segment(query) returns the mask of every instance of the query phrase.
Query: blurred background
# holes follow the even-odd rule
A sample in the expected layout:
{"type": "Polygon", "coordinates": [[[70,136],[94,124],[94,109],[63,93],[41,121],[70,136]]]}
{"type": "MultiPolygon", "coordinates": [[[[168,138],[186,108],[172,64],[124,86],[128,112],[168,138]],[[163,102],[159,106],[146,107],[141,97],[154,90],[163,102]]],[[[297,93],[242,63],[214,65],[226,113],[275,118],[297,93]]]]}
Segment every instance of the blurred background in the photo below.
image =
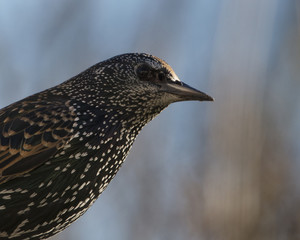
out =
{"type": "Polygon", "coordinates": [[[114,0],[106,1],[54,0],[50,1],[30,0],[0,1],[0,108],[17,100],[60,83],[100,61],[124,52],[146,52],[159,56],[168,62],[183,81],[215,97],[215,103],[186,102],[173,104],[147,126],[138,137],[128,158],[118,174],[91,209],[65,231],[56,236],[51,240],[92,240],[99,239],[120,240],[183,240],[289,240],[300,239],[300,179],[299,175],[300,163],[300,0],[253,0],[249,1],[227,0],[160,0],[146,1],[136,0],[120,1],[114,0]]]}

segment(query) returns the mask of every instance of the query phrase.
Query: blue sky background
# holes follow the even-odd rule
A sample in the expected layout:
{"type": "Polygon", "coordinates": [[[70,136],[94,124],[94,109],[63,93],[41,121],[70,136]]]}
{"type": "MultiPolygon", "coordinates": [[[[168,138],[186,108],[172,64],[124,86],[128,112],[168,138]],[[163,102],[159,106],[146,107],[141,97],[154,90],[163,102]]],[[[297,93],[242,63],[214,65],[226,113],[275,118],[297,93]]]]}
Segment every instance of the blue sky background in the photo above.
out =
{"type": "Polygon", "coordinates": [[[50,1],[26,0],[0,1],[0,108],[17,100],[60,83],[100,61],[125,52],[147,52],[162,58],[170,64],[182,80],[192,86],[210,94],[217,100],[213,103],[185,102],[172,105],[146,127],[139,136],[128,158],[120,171],[91,209],[68,229],[53,238],[61,240],[98,239],[175,239],[231,239],[296,239],[299,235],[299,216],[295,211],[299,198],[299,133],[300,107],[299,103],[300,49],[300,4],[295,0],[255,0],[247,1],[225,0],[201,0],[105,1],[54,0],[50,1]]]}

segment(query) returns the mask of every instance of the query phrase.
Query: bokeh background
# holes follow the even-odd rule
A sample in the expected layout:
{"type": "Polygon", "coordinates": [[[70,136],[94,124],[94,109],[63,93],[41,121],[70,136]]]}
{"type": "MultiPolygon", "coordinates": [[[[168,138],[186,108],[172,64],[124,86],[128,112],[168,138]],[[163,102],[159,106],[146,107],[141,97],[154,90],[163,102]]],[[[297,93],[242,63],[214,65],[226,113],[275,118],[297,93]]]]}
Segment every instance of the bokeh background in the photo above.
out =
{"type": "Polygon", "coordinates": [[[135,0],[122,1],[37,0],[0,0],[0,108],[24,97],[60,83],[98,62],[115,55],[127,52],[147,52],[165,59],[175,70],[181,80],[214,96],[216,101],[212,103],[187,102],[173,104],[158,117],[143,129],[125,163],[115,178],[89,211],[68,229],[51,240],[120,240],[183,240],[289,240],[300,239],[300,179],[299,175],[300,163],[300,1],[296,0],[156,0],[149,1],[135,0]]]}

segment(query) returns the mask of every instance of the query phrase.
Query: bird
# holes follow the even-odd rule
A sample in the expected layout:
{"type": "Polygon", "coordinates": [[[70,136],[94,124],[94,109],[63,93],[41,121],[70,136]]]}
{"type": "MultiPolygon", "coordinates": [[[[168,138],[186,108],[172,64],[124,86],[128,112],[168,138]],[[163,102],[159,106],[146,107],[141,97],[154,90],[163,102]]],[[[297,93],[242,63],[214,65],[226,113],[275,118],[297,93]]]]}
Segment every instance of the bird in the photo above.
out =
{"type": "Polygon", "coordinates": [[[143,127],[169,105],[174,102],[194,100],[199,101],[213,101],[212,97],[191,87],[180,80],[171,67],[163,60],[155,56],[144,53],[125,53],[100,62],[68,80],[58,85],[20,100],[0,110],[0,239],[27,240],[46,239],[60,232],[86,212],[104,190],[117,173],[128,154],[135,139],[143,127]]]}

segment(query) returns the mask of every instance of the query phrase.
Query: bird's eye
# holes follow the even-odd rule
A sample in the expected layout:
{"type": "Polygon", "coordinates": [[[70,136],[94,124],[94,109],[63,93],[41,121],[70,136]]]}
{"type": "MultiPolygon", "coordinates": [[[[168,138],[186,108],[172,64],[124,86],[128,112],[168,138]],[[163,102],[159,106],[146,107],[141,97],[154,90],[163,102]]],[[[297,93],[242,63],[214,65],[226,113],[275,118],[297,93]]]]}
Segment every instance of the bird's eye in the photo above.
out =
{"type": "Polygon", "coordinates": [[[165,72],[157,70],[151,67],[150,65],[146,64],[142,64],[136,67],[136,74],[140,80],[145,81],[147,81],[153,83],[160,83],[166,81],[166,79],[167,77],[165,72]]]}
{"type": "Polygon", "coordinates": [[[158,79],[159,81],[163,81],[167,78],[166,77],[165,73],[161,72],[159,72],[158,75],[158,79]]]}

